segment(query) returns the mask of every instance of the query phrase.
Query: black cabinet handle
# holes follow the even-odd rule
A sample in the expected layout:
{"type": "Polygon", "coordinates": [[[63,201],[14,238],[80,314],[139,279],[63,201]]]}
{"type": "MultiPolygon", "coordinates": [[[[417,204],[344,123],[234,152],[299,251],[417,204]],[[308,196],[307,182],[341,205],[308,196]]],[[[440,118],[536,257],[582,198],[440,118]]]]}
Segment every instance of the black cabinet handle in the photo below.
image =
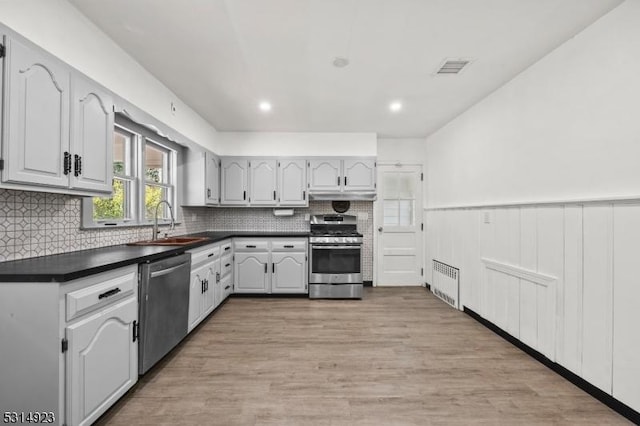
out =
{"type": "Polygon", "coordinates": [[[214,254],[215,253],[212,253],[208,254],[208,257],[212,257],[214,254]]]}
{"type": "Polygon", "coordinates": [[[306,191],[303,191],[303,200],[306,200],[306,191]]]}
{"type": "Polygon", "coordinates": [[[228,284],[225,288],[225,290],[228,290],[230,287],[228,284]]]}
{"type": "Polygon", "coordinates": [[[274,189],[273,194],[273,199],[275,202],[276,198],[276,192],[274,189]]]}
{"type": "Polygon", "coordinates": [[[246,191],[247,190],[243,191],[243,200],[246,200],[246,191]]]}
{"type": "Polygon", "coordinates": [[[284,248],[294,248],[294,245],[284,245],[284,248]]]}
{"type": "Polygon", "coordinates": [[[344,180],[344,186],[347,186],[347,178],[345,175],[344,180]]]}
{"type": "Polygon", "coordinates": [[[267,271],[267,263],[265,263],[264,266],[264,272],[266,275],[267,271]]]}
{"type": "Polygon", "coordinates": [[[78,173],[81,174],[82,172],[82,158],[83,157],[79,156],[79,168],[78,173]]]}
{"type": "Polygon", "coordinates": [[[216,272],[216,283],[219,283],[220,281],[220,273],[218,272],[216,272]]]}
{"type": "Polygon", "coordinates": [[[205,289],[204,291],[204,280],[201,280],[201,293],[204,293],[205,289]]]}
{"type": "Polygon", "coordinates": [[[232,264],[228,263],[224,265],[226,266],[224,267],[228,267],[232,264]]]}
{"type": "Polygon", "coordinates": [[[122,291],[121,290],[120,288],[115,288],[99,295],[98,298],[100,299],[107,298],[114,295],[115,295],[122,291]]]}
{"type": "Polygon", "coordinates": [[[77,155],[74,155],[74,176],[78,177],[81,173],[82,165],[82,160],[81,156],[77,155]]]}
{"type": "Polygon", "coordinates": [[[339,175],[337,178],[337,185],[341,185],[340,184],[341,179],[339,175]]]}
{"type": "Polygon", "coordinates": [[[68,175],[70,173],[71,169],[71,155],[69,152],[65,151],[64,154],[63,166],[64,170],[64,175],[68,175]]]}
{"type": "Polygon", "coordinates": [[[139,335],[139,325],[137,321],[135,319],[133,322],[133,328],[132,326],[133,332],[132,341],[134,342],[138,339],[139,335]]]}
{"type": "Polygon", "coordinates": [[[246,248],[256,248],[256,245],[246,245],[246,248]]]}
{"type": "Polygon", "coordinates": [[[207,197],[210,198],[211,196],[211,189],[208,188],[207,191],[207,197]]]}
{"type": "Polygon", "coordinates": [[[229,246],[227,247],[225,247],[224,250],[226,251],[230,250],[231,247],[229,246]]]}
{"type": "Polygon", "coordinates": [[[272,263],[272,273],[275,273],[275,263],[272,263]]]}

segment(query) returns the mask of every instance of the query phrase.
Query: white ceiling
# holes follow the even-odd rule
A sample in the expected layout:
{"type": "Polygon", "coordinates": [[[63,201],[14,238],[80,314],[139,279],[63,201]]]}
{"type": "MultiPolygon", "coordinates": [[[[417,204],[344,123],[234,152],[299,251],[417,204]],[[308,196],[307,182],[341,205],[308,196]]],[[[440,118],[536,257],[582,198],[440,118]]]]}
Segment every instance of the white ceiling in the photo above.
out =
{"type": "Polygon", "coordinates": [[[69,0],[83,13],[219,131],[332,132],[374,132],[387,137],[426,136],[502,85],[524,69],[619,4],[621,0],[190,0],[69,0]],[[474,62],[458,76],[434,76],[435,71],[445,58],[473,58],[474,62]],[[400,113],[391,113],[387,107],[392,100],[401,100],[404,108],[400,113]],[[345,68],[335,68],[331,62],[338,56],[349,58],[350,64],[345,68]],[[261,99],[270,101],[274,108],[266,115],[257,108],[261,99]]]}

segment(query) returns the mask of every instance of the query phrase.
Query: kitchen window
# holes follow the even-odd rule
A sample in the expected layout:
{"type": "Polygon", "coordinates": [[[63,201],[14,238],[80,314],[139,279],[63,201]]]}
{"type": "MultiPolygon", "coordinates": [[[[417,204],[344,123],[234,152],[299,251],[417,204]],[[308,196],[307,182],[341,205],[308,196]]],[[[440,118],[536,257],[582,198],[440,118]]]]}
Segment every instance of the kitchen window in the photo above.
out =
{"type": "MultiPolygon", "coordinates": [[[[177,169],[179,146],[143,128],[129,124],[116,124],[114,129],[113,158],[113,194],[109,197],[92,197],[83,200],[82,224],[83,228],[96,228],[130,226],[142,226],[151,224],[154,220],[156,207],[160,201],[167,200],[175,207],[176,203],[177,169]]],[[[168,223],[171,215],[165,203],[158,211],[158,223],[168,223]]]]}

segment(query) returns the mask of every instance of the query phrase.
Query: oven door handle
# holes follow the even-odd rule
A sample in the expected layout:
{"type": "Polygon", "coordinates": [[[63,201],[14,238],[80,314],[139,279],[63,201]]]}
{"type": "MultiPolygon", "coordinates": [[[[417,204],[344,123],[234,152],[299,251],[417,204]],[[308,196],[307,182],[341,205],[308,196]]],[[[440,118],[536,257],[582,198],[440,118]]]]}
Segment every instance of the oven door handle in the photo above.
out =
{"type": "Polygon", "coordinates": [[[313,245],[311,246],[312,250],[319,249],[329,250],[338,249],[361,249],[361,245],[341,245],[335,246],[329,245],[325,245],[319,246],[313,245]]]}

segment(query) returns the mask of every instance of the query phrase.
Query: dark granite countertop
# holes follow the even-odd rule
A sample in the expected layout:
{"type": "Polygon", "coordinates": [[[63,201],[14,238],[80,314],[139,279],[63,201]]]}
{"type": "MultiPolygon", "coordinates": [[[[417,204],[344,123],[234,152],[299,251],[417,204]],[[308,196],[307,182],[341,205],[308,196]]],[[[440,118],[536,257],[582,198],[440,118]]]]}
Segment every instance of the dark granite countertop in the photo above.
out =
{"type": "Polygon", "coordinates": [[[180,254],[188,250],[234,237],[308,237],[308,232],[214,231],[185,235],[192,237],[207,237],[208,240],[184,246],[130,246],[125,244],[39,257],[4,262],[0,262],[0,282],[65,282],[129,265],[152,261],[180,254]]]}

